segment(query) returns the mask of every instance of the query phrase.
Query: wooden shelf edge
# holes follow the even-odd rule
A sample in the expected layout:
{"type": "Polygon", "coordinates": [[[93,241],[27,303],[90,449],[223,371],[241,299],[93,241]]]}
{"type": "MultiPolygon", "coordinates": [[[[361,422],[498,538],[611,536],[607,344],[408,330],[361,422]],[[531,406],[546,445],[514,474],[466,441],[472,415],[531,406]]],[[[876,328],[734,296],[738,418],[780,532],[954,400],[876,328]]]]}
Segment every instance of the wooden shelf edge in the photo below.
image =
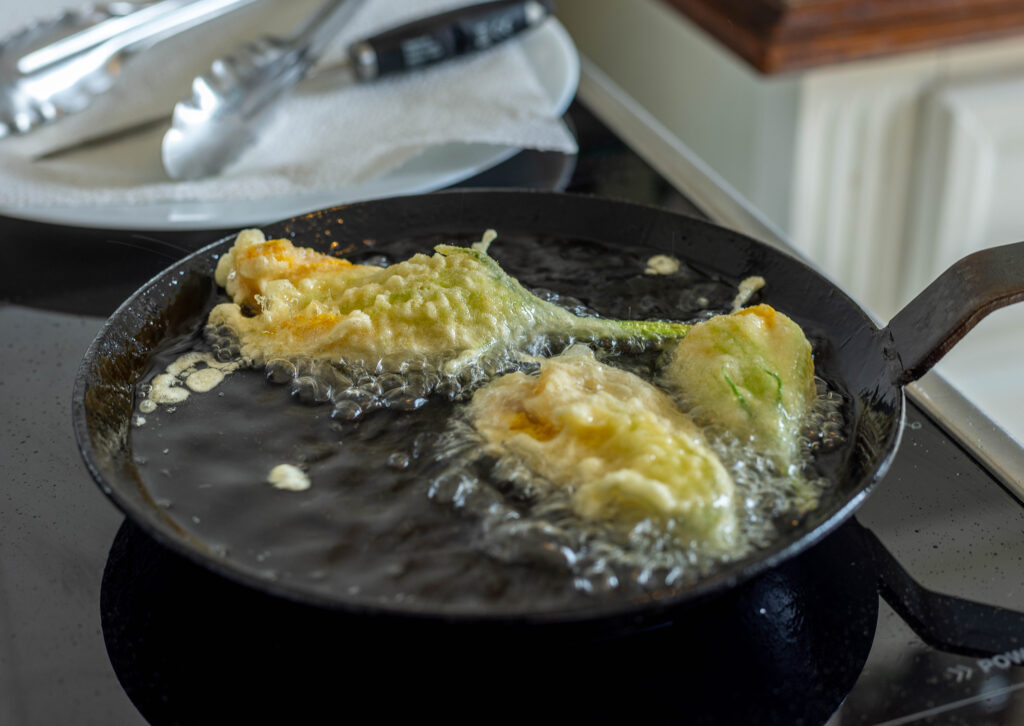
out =
{"type": "Polygon", "coordinates": [[[932,4],[923,4],[918,0],[891,0],[881,6],[873,0],[825,0],[787,5],[776,0],[660,0],[686,16],[759,72],[768,75],[804,70],[826,65],[944,47],[950,45],[1024,35],[1024,5],[1018,0],[979,0],[952,2],[937,0],[932,4]]]}

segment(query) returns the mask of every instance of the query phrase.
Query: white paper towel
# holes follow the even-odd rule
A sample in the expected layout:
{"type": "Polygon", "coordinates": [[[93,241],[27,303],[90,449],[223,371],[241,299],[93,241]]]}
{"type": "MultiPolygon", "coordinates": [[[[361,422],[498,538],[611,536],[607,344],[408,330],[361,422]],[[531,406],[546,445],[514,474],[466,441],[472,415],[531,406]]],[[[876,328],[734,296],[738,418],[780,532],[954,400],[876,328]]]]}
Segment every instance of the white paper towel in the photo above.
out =
{"type": "MultiPolygon", "coordinates": [[[[329,67],[352,41],[415,18],[466,4],[466,0],[369,0],[338,38],[322,64],[325,68],[289,96],[257,145],[218,177],[192,182],[173,182],[163,173],[159,153],[165,124],[100,146],[88,147],[50,159],[34,160],[35,156],[65,146],[68,138],[92,136],[165,114],[186,94],[192,77],[207,70],[212,60],[249,38],[264,34],[286,35],[320,3],[263,1],[166,42],[125,64],[121,83],[86,112],[62,120],[39,132],[0,140],[0,204],[5,208],[146,204],[173,201],[255,200],[349,188],[394,170],[429,148],[452,143],[478,143],[573,153],[576,143],[559,118],[561,110],[545,91],[519,42],[513,41],[495,49],[402,77],[367,85],[339,86],[329,67]]],[[[19,3],[19,13],[0,15],[0,33],[5,34],[24,22],[27,7],[38,17],[67,6],[66,0],[38,0],[30,5],[19,3]]]]}

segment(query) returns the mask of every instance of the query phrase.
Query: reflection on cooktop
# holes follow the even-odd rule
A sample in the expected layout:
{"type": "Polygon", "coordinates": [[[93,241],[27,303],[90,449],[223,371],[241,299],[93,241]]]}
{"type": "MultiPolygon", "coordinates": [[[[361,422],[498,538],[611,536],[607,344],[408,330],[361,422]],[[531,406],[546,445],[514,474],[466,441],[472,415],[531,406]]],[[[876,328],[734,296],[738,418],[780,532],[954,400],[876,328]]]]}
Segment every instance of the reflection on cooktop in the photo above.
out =
{"type": "Polygon", "coordinates": [[[416,718],[428,710],[454,720],[501,721],[538,716],[572,718],[574,722],[641,722],[822,724],[836,708],[858,677],[872,641],[878,606],[873,570],[856,558],[856,538],[847,528],[793,561],[710,603],[678,612],[661,625],[635,633],[615,632],[594,636],[566,623],[526,630],[512,625],[455,624],[319,610],[257,592],[224,579],[163,548],[127,521],[112,544],[103,579],[101,601],[103,631],[111,661],[124,688],[141,713],[154,724],[247,722],[278,717],[295,723],[312,714],[374,712],[378,718],[416,718]]]}

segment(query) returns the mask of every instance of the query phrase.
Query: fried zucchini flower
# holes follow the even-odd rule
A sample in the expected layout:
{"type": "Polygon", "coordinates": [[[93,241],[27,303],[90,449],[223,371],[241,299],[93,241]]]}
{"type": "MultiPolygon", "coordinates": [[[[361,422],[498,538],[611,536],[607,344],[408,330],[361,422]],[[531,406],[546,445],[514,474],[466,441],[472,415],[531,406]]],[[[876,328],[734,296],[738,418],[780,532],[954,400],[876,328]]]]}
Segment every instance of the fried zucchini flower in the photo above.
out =
{"type": "Polygon", "coordinates": [[[688,326],[659,321],[623,321],[579,316],[535,296],[507,274],[485,251],[490,239],[468,248],[438,245],[433,255],[418,254],[385,268],[358,265],[307,249],[295,248],[288,240],[266,240],[259,230],[243,230],[233,247],[217,264],[216,279],[234,299],[211,310],[209,324],[228,326],[239,338],[242,354],[254,359],[299,355],[373,367],[419,356],[445,361],[448,374],[487,355],[516,351],[546,337],[586,341],[658,340],[683,336],[688,326]]]}
{"type": "Polygon", "coordinates": [[[630,524],[652,519],[670,527],[680,540],[724,549],[734,545],[737,534],[733,481],[690,418],[678,409],[669,396],[634,374],[598,362],[587,346],[574,345],[558,356],[540,361],[539,374],[509,373],[475,392],[468,409],[472,423],[487,442],[521,459],[528,468],[556,486],[570,489],[572,508],[585,519],[617,520],[630,524]]]}
{"type": "Polygon", "coordinates": [[[812,349],[800,326],[768,305],[760,304],[696,324],[674,350],[665,371],[665,380],[679,395],[686,408],[698,423],[727,431],[774,461],[778,470],[785,473],[799,455],[801,430],[816,397],[812,349]]]}

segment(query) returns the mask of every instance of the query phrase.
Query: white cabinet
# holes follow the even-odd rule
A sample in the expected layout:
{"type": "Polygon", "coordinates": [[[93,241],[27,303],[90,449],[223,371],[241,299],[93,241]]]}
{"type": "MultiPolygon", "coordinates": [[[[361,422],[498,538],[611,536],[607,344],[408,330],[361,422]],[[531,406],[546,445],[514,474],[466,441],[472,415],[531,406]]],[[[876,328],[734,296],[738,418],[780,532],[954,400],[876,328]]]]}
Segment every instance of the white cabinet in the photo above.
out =
{"type": "MultiPolygon", "coordinates": [[[[1024,38],[1014,38],[817,68],[778,76],[762,76],[660,0],[559,0],[559,14],[576,41],[581,53],[699,158],[824,271],[884,321],[954,260],[978,248],[1024,239],[1024,38]]],[[[1024,305],[995,314],[951,353],[944,367],[952,381],[1020,440],[1024,439],[1024,377],[1016,375],[1024,356],[1024,305]]]]}
{"type": "Polygon", "coordinates": [[[1024,66],[1018,73],[995,73],[941,83],[926,94],[920,113],[920,131],[913,178],[914,200],[908,219],[908,257],[914,264],[907,270],[906,283],[918,288],[952,260],[983,247],[1024,239],[1024,66]]]}

